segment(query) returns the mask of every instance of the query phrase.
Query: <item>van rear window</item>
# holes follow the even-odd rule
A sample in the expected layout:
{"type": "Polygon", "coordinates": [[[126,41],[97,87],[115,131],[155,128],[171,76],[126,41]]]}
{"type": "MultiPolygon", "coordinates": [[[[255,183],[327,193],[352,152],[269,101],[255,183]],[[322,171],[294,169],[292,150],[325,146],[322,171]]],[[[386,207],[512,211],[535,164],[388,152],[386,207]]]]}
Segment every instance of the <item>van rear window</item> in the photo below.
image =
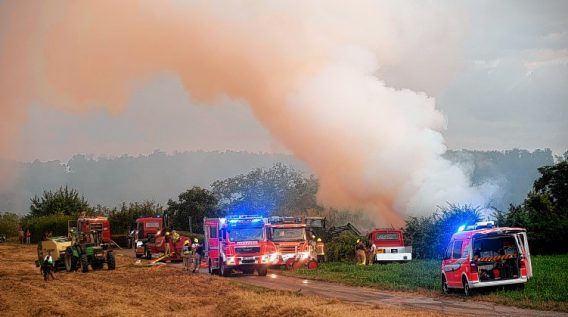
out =
{"type": "Polygon", "coordinates": [[[399,234],[397,233],[377,233],[376,236],[376,240],[399,240],[399,234]]]}

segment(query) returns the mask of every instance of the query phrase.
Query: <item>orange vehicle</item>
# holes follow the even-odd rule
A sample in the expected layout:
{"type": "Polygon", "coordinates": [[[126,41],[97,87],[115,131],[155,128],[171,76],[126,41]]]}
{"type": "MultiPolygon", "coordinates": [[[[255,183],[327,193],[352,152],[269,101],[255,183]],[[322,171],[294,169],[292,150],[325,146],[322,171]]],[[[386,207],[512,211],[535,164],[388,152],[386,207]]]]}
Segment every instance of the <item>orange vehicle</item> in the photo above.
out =
{"type": "Polygon", "coordinates": [[[276,216],[268,218],[269,223],[268,232],[268,239],[273,242],[276,252],[272,257],[272,265],[278,266],[285,265],[288,269],[306,266],[311,269],[317,268],[318,264],[316,260],[315,247],[315,241],[311,240],[307,233],[306,226],[299,217],[280,217],[276,216]]]}

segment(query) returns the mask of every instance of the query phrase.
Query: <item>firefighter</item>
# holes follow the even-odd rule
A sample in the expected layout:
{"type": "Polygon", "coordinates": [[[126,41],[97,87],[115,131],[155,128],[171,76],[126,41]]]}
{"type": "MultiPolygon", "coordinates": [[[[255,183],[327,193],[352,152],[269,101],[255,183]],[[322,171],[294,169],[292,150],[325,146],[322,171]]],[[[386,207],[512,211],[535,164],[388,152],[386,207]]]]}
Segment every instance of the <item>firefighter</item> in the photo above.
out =
{"type": "Polygon", "coordinates": [[[191,247],[193,255],[193,268],[192,272],[194,273],[198,271],[201,260],[201,258],[203,255],[203,248],[201,244],[199,244],[198,238],[194,238],[194,242],[191,247]]]}
{"type": "Polygon", "coordinates": [[[184,245],[182,250],[183,266],[183,270],[185,271],[189,271],[190,267],[190,263],[191,251],[189,240],[185,240],[184,243],[184,245]]]}
{"type": "Polygon", "coordinates": [[[366,261],[366,249],[364,243],[359,239],[357,239],[357,242],[355,247],[356,253],[357,265],[365,265],[366,261]]]}
{"type": "Polygon", "coordinates": [[[170,255],[171,251],[170,248],[170,244],[171,240],[170,233],[169,231],[166,231],[164,238],[164,247],[165,249],[164,254],[166,255],[170,255]]]}
{"type": "Polygon", "coordinates": [[[55,277],[53,272],[54,268],[54,263],[53,258],[51,255],[51,251],[48,251],[48,254],[44,257],[42,265],[42,271],[44,278],[45,281],[49,281],[48,280],[50,276],[55,281],[55,277]]]}
{"type": "Polygon", "coordinates": [[[325,258],[324,243],[323,243],[321,238],[317,238],[315,248],[316,253],[318,262],[323,262],[325,258]]]}

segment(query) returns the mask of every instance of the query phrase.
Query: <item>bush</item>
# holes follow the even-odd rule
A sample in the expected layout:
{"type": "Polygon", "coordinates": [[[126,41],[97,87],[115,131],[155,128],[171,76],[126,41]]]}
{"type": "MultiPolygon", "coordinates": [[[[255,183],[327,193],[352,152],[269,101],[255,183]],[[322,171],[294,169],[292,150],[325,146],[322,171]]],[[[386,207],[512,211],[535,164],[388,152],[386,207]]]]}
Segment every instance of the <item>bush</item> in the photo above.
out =
{"type": "Polygon", "coordinates": [[[43,233],[51,231],[53,236],[66,236],[68,228],[68,220],[76,220],[78,216],[58,214],[53,215],[44,216],[38,217],[28,217],[24,218],[22,222],[22,226],[24,230],[29,229],[32,235],[30,239],[34,242],[41,240],[43,233]]]}
{"type": "Polygon", "coordinates": [[[413,257],[418,258],[441,258],[452,236],[458,229],[462,225],[470,225],[480,221],[481,217],[479,207],[448,205],[449,206],[438,211],[432,215],[427,217],[409,217],[406,221],[406,227],[404,230],[404,236],[406,243],[412,245],[413,249],[413,257]]]}
{"type": "Polygon", "coordinates": [[[361,238],[349,232],[344,232],[338,236],[334,237],[331,241],[327,242],[326,247],[326,253],[328,261],[353,261],[355,258],[355,247],[357,239],[361,238]]]}
{"type": "Polygon", "coordinates": [[[4,234],[8,237],[14,237],[18,235],[18,230],[20,223],[20,218],[17,214],[11,213],[5,212],[7,213],[0,213],[0,234],[4,234]]]}

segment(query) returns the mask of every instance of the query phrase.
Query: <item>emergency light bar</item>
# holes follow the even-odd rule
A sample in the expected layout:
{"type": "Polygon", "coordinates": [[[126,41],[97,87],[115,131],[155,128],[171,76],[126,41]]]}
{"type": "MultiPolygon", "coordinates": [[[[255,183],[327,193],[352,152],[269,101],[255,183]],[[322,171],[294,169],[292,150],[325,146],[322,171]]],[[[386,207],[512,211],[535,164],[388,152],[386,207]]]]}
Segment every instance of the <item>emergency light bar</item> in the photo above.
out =
{"type": "Polygon", "coordinates": [[[268,218],[268,222],[272,224],[301,224],[303,223],[301,217],[285,217],[277,216],[273,216],[268,218]]]}
{"type": "Polygon", "coordinates": [[[261,216],[247,215],[239,215],[235,216],[227,216],[226,221],[230,226],[234,226],[252,224],[264,224],[264,220],[261,216]]]}

